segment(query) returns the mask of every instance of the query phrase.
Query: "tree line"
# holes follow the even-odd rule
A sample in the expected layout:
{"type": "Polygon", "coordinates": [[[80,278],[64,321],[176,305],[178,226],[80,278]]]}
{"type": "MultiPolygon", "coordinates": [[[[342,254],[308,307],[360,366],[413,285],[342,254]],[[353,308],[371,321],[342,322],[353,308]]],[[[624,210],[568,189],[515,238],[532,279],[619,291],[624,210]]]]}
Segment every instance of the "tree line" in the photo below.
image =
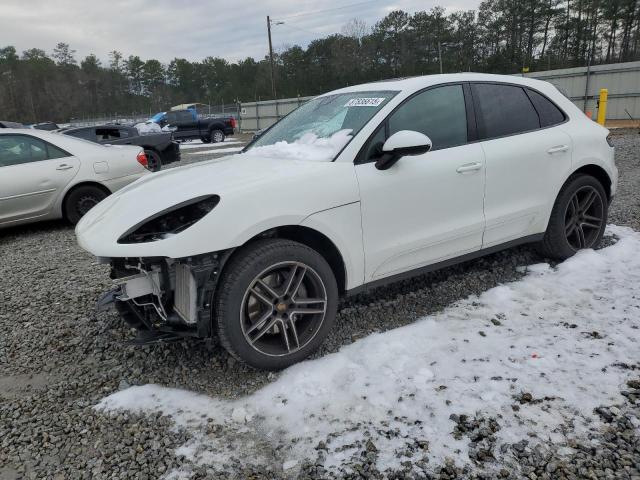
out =
{"type": "MultiPolygon", "coordinates": [[[[296,45],[284,48],[275,54],[275,75],[278,98],[312,95],[336,88],[380,79],[445,72],[474,71],[504,74],[638,60],[640,56],[640,0],[484,0],[476,11],[458,11],[447,14],[441,6],[412,14],[399,10],[390,13],[371,27],[356,19],[345,25],[341,32],[311,41],[306,48],[296,45]]],[[[212,104],[271,99],[272,95],[269,60],[249,58],[233,63],[213,56],[194,63],[178,57],[166,64],[154,59],[143,60],[138,56],[112,51],[105,65],[93,53],[78,61],[69,44],[58,43],[51,53],[35,48],[18,53],[12,45],[0,49],[0,119],[27,122],[49,120],[64,122],[71,118],[161,111],[171,105],[195,101],[212,104]]]]}

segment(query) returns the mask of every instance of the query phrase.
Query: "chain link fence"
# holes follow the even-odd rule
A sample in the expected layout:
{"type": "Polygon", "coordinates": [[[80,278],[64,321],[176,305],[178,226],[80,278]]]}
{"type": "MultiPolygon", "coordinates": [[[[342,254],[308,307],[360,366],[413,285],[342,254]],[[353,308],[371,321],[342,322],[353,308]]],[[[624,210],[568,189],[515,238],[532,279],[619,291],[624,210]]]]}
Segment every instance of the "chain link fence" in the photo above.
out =
{"type": "Polygon", "coordinates": [[[240,120],[239,127],[242,132],[249,132],[261,130],[269,127],[286,115],[314,97],[310,96],[306,97],[299,97],[266,101],[250,102],[242,102],[240,105],[240,120]]]}

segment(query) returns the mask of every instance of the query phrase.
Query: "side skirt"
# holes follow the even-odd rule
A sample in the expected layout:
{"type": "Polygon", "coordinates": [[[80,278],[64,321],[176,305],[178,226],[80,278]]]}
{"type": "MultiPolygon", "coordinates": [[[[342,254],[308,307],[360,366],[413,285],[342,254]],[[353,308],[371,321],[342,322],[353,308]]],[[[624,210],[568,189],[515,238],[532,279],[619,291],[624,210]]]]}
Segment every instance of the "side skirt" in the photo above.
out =
{"type": "Polygon", "coordinates": [[[520,245],[541,241],[544,237],[544,233],[540,233],[524,237],[473,252],[468,254],[425,266],[420,268],[397,274],[367,283],[346,291],[345,296],[353,296],[358,294],[365,293],[376,288],[425,274],[437,270],[455,265],[520,245]]]}

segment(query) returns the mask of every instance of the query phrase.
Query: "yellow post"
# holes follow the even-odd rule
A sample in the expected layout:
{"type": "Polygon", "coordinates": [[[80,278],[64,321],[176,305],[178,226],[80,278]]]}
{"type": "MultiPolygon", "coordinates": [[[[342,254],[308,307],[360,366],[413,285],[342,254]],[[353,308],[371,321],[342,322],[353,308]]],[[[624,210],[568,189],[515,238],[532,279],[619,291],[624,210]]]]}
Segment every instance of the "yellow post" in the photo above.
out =
{"type": "Polygon", "coordinates": [[[608,89],[602,88],[600,91],[598,106],[597,123],[604,126],[605,122],[607,105],[608,97],[608,89]]]}

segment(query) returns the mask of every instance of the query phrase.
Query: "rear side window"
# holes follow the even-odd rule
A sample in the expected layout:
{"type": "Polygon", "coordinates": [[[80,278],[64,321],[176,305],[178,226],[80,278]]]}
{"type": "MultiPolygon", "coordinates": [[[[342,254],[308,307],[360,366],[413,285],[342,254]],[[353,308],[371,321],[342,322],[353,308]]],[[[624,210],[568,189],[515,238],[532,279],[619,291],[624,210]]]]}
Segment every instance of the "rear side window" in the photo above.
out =
{"type": "Polygon", "coordinates": [[[103,141],[116,140],[120,138],[120,131],[116,128],[97,128],[96,131],[97,141],[103,141]]]}
{"type": "Polygon", "coordinates": [[[389,136],[401,130],[413,130],[425,134],[431,139],[434,150],[465,144],[467,140],[467,120],[463,89],[461,85],[448,85],[427,90],[409,99],[394,112],[389,119],[389,136]]]}
{"type": "Polygon", "coordinates": [[[96,141],[96,134],[94,128],[89,128],[85,129],[74,130],[64,133],[67,135],[92,141],[96,141]]]}
{"type": "Polygon", "coordinates": [[[534,90],[528,89],[527,92],[534,106],[538,113],[540,119],[541,127],[546,127],[562,123],[565,119],[563,112],[553,103],[548,99],[534,90]]]}
{"type": "Polygon", "coordinates": [[[472,84],[474,100],[478,106],[479,128],[481,138],[485,139],[520,133],[540,128],[540,122],[537,113],[523,88],[517,86],[498,84],[472,84]]]}
{"type": "Polygon", "coordinates": [[[47,152],[48,156],[48,159],[55,159],[69,157],[70,155],[66,152],[52,145],[53,144],[46,143],[47,152]]]}

